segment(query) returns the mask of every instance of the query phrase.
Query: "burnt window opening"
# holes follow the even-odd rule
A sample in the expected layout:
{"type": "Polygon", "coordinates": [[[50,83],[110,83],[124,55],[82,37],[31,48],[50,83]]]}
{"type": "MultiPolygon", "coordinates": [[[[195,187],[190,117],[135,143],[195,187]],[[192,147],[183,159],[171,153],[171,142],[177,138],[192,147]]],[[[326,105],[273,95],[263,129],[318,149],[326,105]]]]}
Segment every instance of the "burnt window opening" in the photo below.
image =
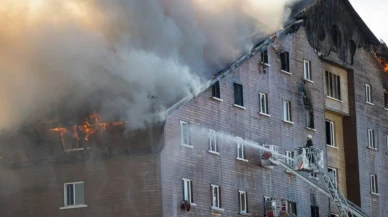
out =
{"type": "Polygon", "coordinates": [[[384,106],[387,110],[388,108],[388,93],[386,89],[384,91],[384,106]]]}
{"type": "Polygon", "coordinates": [[[269,61],[268,63],[268,50],[266,49],[262,51],[261,54],[261,64],[264,65],[268,65],[269,61]]]}
{"type": "Polygon", "coordinates": [[[324,41],[326,37],[325,31],[323,27],[321,25],[318,29],[318,33],[317,31],[318,35],[318,39],[321,41],[324,41]]]}
{"type": "Polygon", "coordinates": [[[357,47],[355,42],[352,40],[350,40],[349,45],[350,49],[351,61],[351,65],[353,65],[354,61],[354,57],[356,50],[357,47]]]}
{"type": "Polygon", "coordinates": [[[220,99],[220,88],[219,81],[215,82],[212,86],[212,97],[214,97],[220,99]]]}
{"type": "Polygon", "coordinates": [[[287,52],[283,52],[280,54],[281,62],[281,70],[287,72],[291,71],[289,69],[289,53],[287,52]]]}
{"type": "Polygon", "coordinates": [[[306,127],[311,129],[315,129],[314,126],[314,116],[313,109],[311,108],[307,108],[305,109],[306,123],[306,127]]]}
{"type": "Polygon", "coordinates": [[[335,47],[337,47],[341,46],[341,33],[339,29],[335,24],[332,28],[332,33],[331,31],[332,39],[333,43],[335,47]]]}
{"type": "Polygon", "coordinates": [[[311,206],[311,217],[319,217],[319,207],[317,206],[311,206]]]}
{"type": "Polygon", "coordinates": [[[236,105],[243,106],[243,88],[241,84],[234,83],[234,104],[236,105]]]}

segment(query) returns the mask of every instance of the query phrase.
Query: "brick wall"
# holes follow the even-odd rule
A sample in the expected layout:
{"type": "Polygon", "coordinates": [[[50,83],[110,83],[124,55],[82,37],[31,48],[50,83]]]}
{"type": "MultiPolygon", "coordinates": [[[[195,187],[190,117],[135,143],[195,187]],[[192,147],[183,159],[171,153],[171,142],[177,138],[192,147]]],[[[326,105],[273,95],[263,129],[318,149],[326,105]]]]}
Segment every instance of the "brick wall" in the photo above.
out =
{"type": "Polygon", "coordinates": [[[160,216],[161,210],[160,169],[159,156],[145,156],[143,157],[127,157],[95,162],[84,162],[68,164],[51,165],[36,167],[28,167],[17,169],[10,169],[2,168],[0,171],[0,212],[2,217],[66,217],[70,216],[75,217],[94,217],[155,216],[160,216]],[[84,181],[85,195],[85,202],[88,207],[81,208],[59,210],[64,204],[64,183],[84,181]]]}
{"type": "Polygon", "coordinates": [[[252,216],[264,216],[263,195],[297,202],[298,216],[310,216],[310,193],[314,193],[322,216],[328,216],[328,198],[312,189],[298,178],[285,172],[283,168],[265,169],[260,166],[258,150],[251,147],[246,147],[247,162],[236,160],[236,145],[234,141],[223,141],[219,146],[220,156],[208,153],[208,141],[205,135],[191,135],[193,148],[184,147],[180,145],[180,137],[179,124],[180,120],[188,122],[192,125],[200,126],[228,133],[233,136],[237,136],[257,142],[278,145],[280,153],[305,145],[307,134],[312,134],[315,145],[325,149],[325,124],[322,64],[318,57],[308,43],[303,28],[296,33],[277,40],[276,45],[281,47],[290,53],[290,69],[291,75],[280,71],[280,58],[272,47],[268,48],[270,68],[267,74],[259,73],[260,54],[243,64],[237,71],[228,75],[220,81],[221,95],[222,102],[211,99],[211,90],[206,91],[173,113],[168,119],[165,130],[165,147],[161,153],[163,200],[164,216],[209,216],[211,212],[210,205],[210,184],[219,184],[222,189],[222,208],[226,209],[221,216],[236,216],[238,211],[238,201],[237,194],[238,190],[246,190],[248,194],[248,208],[252,216]],[[303,59],[311,61],[313,83],[306,83],[305,87],[310,93],[314,107],[315,131],[310,130],[305,128],[305,118],[300,99],[299,89],[303,84],[303,59]],[[192,179],[195,207],[188,213],[179,210],[178,205],[182,198],[182,178],[192,179]],[[233,106],[233,82],[243,84],[245,110],[233,106]],[[268,93],[270,118],[259,114],[258,92],[268,93]],[[293,124],[282,122],[282,100],[291,101],[293,124]]]}

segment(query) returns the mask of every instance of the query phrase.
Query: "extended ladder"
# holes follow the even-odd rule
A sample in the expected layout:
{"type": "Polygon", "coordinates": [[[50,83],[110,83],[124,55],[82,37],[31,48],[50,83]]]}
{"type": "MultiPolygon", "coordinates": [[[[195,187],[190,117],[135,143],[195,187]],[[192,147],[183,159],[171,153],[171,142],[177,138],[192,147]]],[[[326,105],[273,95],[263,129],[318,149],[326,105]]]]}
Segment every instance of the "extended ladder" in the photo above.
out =
{"type": "MultiPolygon", "coordinates": [[[[268,159],[272,162],[281,166],[293,174],[299,177],[306,182],[316,189],[323,193],[332,199],[339,211],[339,215],[342,217],[349,217],[353,216],[360,217],[368,217],[360,208],[351,202],[346,199],[341,192],[338,186],[334,184],[333,178],[326,172],[326,170],[318,165],[318,161],[319,157],[318,154],[317,149],[313,148],[309,148],[309,150],[306,155],[312,161],[316,171],[322,176],[328,190],[324,189],[309,178],[306,177],[301,174],[304,171],[294,170],[293,166],[280,160],[272,158],[268,159]]],[[[288,162],[294,162],[294,160],[288,159],[288,162]]]]}

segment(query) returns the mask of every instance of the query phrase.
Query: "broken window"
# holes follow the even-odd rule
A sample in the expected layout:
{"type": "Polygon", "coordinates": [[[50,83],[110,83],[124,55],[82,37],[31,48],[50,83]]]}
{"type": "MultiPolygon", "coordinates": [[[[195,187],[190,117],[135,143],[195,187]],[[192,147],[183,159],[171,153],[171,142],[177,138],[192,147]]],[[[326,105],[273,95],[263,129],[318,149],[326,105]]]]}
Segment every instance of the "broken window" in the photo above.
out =
{"type": "Polygon", "coordinates": [[[319,207],[317,206],[311,206],[311,217],[319,217],[319,207]]]}
{"type": "Polygon", "coordinates": [[[283,120],[286,121],[290,122],[292,121],[291,112],[291,102],[287,101],[283,101],[283,120]]]}
{"type": "Polygon", "coordinates": [[[209,151],[212,152],[216,152],[217,154],[218,150],[217,143],[216,131],[209,129],[208,135],[209,139],[209,151]]]}
{"type": "Polygon", "coordinates": [[[241,84],[234,83],[234,104],[236,105],[243,106],[243,89],[241,84]]]}
{"type": "Polygon", "coordinates": [[[388,94],[387,90],[384,90],[384,106],[387,110],[388,108],[388,94]]]}
{"type": "Polygon", "coordinates": [[[182,179],[183,189],[183,200],[185,200],[191,203],[193,203],[193,197],[192,184],[192,180],[186,179],[182,179]]]}
{"type": "Polygon", "coordinates": [[[212,97],[214,97],[220,99],[220,88],[219,81],[215,82],[212,86],[212,97]]]}
{"type": "Polygon", "coordinates": [[[327,71],[325,73],[326,92],[327,96],[340,100],[341,100],[341,91],[340,80],[340,76],[327,71]]]}
{"type": "Polygon", "coordinates": [[[221,190],[220,186],[216,185],[213,185],[212,183],[211,188],[211,197],[212,195],[211,202],[211,206],[215,208],[221,208],[221,200],[220,202],[221,196],[221,190]]]}
{"type": "Polygon", "coordinates": [[[351,65],[353,65],[354,61],[354,57],[356,50],[357,46],[356,48],[356,43],[352,40],[351,39],[349,43],[350,45],[350,49],[351,61],[351,65]]]}
{"type": "Polygon", "coordinates": [[[182,121],[180,122],[181,126],[181,145],[185,145],[187,146],[191,145],[189,143],[189,127],[188,123],[182,121]]]}
{"type": "Polygon", "coordinates": [[[239,137],[236,137],[237,149],[237,159],[245,159],[244,146],[243,139],[239,137]]]}
{"type": "Polygon", "coordinates": [[[264,65],[268,65],[268,50],[266,49],[262,51],[261,54],[261,64],[264,65]]]}
{"type": "Polygon", "coordinates": [[[372,103],[371,93],[371,89],[370,85],[366,84],[365,85],[365,92],[366,102],[368,103],[372,103]]]}
{"type": "Polygon", "coordinates": [[[332,28],[332,40],[335,47],[337,47],[341,46],[341,33],[339,29],[335,24],[332,28]]]}
{"type": "Polygon", "coordinates": [[[239,213],[242,214],[246,214],[248,212],[247,209],[247,193],[244,191],[239,191],[238,196],[239,194],[239,213]]]}
{"type": "Polygon", "coordinates": [[[314,116],[313,109],[309,108],[307,108],[305,109],[306,123],[306,127],[311,129],[315,129],[314,126],[314,116]]]}
{"type": "Polygon", "coordinates": [[[280,54],[281,60],[281,70],[287,72],[289,72],[289,53],[287,52],[283,52],[280,54]]]}
{"type": "Polygon", "coordinates": [[[85,205],[84,188],[84,182],[76,182],[72,183],[65,183],[64,186],[64,207],[74,206],[85,205]]]}
{"type": "Polygon", "coordinates": [[[336,146],[335,141],[335,133],[334,122],[329,120],[326,120],[326,144],[329,146],[334,147],[336,146]]]}
{"type": "Polygon", "coordinates": [[[311,66],[310,61],[304,60],[304,79],[310,81],[312,80],[311,75],[311,66]]]}
{"type": "Polygon", "coordinates": [[[378,190],[377,179],[377,175],[371,174],[370,175],[370,183],[371,193],[374,194],[378,194],[378,190]]]}
{"type": "Polygon", "coordinates": [[[324,26],[320,26],[318,29],[318,38],[320,41],[324,41],[326,36],[325,31],[323,27],[324,26]]]}
{"type": "Polygon", "coordinates": [[[332,180],[334,185],[335,185],[336,188],[338,183],[337,174],[337,169],[328,167],[328,173],[329,175],[332,174],[331,177],[333,180],[332,180]]]}
{"type": "Polygon", "coordinates": [[[374,130],[370,129],[367,129],[368,137],[368,147],[372,149],[377,149],[375,144],[374,135],[374,130]]]}
{"type": "Polygon", "coordinates": [[[262,114],[268,114],[268,99],[267,94],[263,93],[259,93],[259,103],[260,111],[258,111],[262,114]]]}

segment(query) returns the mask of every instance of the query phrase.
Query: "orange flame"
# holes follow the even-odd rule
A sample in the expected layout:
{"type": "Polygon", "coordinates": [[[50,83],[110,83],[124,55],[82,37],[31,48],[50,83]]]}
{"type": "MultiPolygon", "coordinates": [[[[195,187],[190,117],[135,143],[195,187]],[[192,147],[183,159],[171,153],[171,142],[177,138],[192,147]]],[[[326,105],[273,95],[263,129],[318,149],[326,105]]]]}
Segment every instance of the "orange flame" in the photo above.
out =
{"type": "MultiPolygon", "coordinates": [[[[115,126],[120,126],[125,124],[126,122],[125,121],[113,122],[109,123],[103,122],[100,123],[101,117],[98,113],[94,112],[88,117],[91,119],[85,118],[85,119],[82,125],[78,126],[77,124],[74,124],[72,128],[73,133],[72,135],[74,139],[79,140],[80,140],[79,131],[83,133],[83,140],[88,142],[89,141],[89,137],[98,131],[106,130],[110,127],[115,126]],[[93,123],[88,122],[93,119],[93,123]]],[[[63,137],[65,133],[69,133],[69,129],[62,127],[59,127],[50,129],[52,131],[59,132],[60,134],[63,146],[65,146],[64,138],[63,137]]]]}
{"type": "Polygon", "coordinates": [[[384,72],[388,73],[388,62],[386,61],[381,57],[376,54],[376,52],[372,52],[374,57],[375,57],[377,61],[381,64],[382,67],[384,72]]]}

